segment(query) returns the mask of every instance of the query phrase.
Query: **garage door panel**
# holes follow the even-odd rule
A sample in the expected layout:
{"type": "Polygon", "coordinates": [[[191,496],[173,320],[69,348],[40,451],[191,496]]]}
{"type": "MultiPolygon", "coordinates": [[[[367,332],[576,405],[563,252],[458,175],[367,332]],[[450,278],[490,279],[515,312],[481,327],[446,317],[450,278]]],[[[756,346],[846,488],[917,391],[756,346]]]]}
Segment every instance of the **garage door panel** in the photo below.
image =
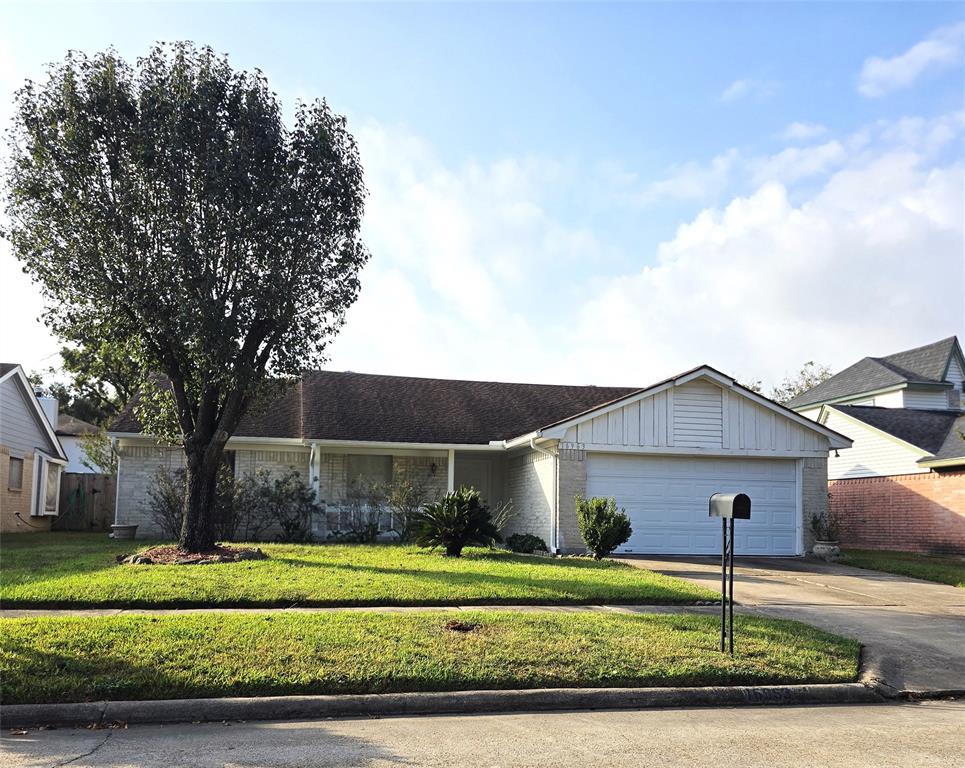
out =
{"type": "Polygon", "coordinates": [[[707,506],[709,496],[716,492],[745,492],[752,498],[752,520],[737,522],[735,540],[737,553],[793,555],[797,550],[797,475],[794,460],[785,460],[672,457],[606,454],[589,454],[587,471],[587,496],[615,496],[618,506],[625,508],[633,526],[633,534],[621,552],[676,554],[718,554],[720,549],[720,521],[708,517],[707,506]]]}

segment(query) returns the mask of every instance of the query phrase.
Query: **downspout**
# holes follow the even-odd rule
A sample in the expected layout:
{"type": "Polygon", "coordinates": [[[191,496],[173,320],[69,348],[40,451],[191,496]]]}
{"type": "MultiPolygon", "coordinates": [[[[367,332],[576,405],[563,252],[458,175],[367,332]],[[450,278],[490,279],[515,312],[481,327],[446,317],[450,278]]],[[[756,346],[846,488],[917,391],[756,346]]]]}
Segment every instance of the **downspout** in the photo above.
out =
{"type": "Polygon", "coordinates": [[[558,469],[558,455],[535,444],[535,438],[530,438],[529,444],[531,449],[552,459],[553,465],[553,485],[552,489],[550,541],[549,545],[551,552],[558,555],[558,497],[559,491],[558,486],[559,482],[558,469]]]}
{"type": "Polygon", "coordinates": [[[121,524],[118,518],[119,510],[119,506],[121,481],[121,454],[119,448],[119,439],[113,436],[110,440],[112,453],[117,457],[117,468],[115,482],[115,500],[114,525],[121,524]]]}

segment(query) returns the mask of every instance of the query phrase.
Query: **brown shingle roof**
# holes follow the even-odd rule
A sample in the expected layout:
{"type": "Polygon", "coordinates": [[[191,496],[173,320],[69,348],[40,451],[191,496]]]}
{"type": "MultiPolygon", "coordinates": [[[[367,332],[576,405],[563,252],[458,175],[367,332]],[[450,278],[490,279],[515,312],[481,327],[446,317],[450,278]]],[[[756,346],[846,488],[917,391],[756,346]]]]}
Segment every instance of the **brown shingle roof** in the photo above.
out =
{"type": "Polygon", "coordinates": [[[98,428],[93,424],[61,412],[58,416],[58,422],[54,433],[59,436],[78,436],[96,432],[98,428]]]}
{"type": "MultiPolygon", "coordinates": [[[[235,435],[251,437],[289,437],[303,439],[456,444],[481,444],[516,437],[633,393],[640,388],[548,385],[435,379],[326,371],[305,372],[297,383],[256,404],[245,417],[235,435]]],[[[112,432],[136,433],[142,430],[133,413],[134,400],[110,428],[112,432]]]]}

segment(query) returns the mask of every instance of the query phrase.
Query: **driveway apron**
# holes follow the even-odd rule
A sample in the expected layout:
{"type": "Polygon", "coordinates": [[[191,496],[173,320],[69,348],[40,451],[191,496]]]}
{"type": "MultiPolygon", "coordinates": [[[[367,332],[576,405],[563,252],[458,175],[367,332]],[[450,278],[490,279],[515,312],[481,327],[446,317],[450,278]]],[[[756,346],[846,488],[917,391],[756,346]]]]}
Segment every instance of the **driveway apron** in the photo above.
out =
{"type": "MultiPolygon", "coordinates": [[[[904,693],[965,692],[965,590],[906,577],[801,558],[744,557],[736,559],[734,596],[742,611],[772,617],[792,619],[859,640],[864,646],[864,666],[888,686],[904,693]]],[[[655,557],[641,556],[620,558],[623,562],[685,579],[720,591],[720,559],[701,557],[655,557]]]]}

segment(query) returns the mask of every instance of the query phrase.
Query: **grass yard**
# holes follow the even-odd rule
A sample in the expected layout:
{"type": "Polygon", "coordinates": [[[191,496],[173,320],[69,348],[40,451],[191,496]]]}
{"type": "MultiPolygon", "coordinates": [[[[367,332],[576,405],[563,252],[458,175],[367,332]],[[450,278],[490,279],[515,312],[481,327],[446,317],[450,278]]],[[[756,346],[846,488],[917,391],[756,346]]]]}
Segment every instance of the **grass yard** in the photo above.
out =
{"type": "Polygon", "coordinates": [[[850,550],[842,550],[841,563],[857,567],[897,574],[950,585],[965,589],[965,558],[950,556],[933,556],[899,552],[867,550],[850,550]]]}
{"type": "Polygon", "coordinates": [[[101,534],[64,534],[5,536],[0,553],[0,603],[5,607],[159,607],[418,606],[501,603],[510,604],[683,604],[719,599],[718,594],[684,581],[619,563],[573,558],[551,560],[482,549],[468,549],[461,559],[443,558],[440,553],[396,545],[260,545],[270,557],[266,560],[196,566],[156,565],[117,565],[115,556],[146,548],[150,543],[114,541],[101,534]]]}
{"type": "Polygon", "coordinates": [[[316,614],[266,613],[4,619],[0,640],[0,673],[5,704],[136,699],[556,687],[692,686],[746,684],[787,684],[854,681],[858,668],[858,644],[795,622],[741,616],[737,618],[737,654],[733,659],[717,650],[718,617],[703,615],[524,613],[491,611],[427,612],[400,614],[365,612],[316,614]],[[445,623],[453,618],[476,625],[468,633],[447,629],[445,623]]]}

